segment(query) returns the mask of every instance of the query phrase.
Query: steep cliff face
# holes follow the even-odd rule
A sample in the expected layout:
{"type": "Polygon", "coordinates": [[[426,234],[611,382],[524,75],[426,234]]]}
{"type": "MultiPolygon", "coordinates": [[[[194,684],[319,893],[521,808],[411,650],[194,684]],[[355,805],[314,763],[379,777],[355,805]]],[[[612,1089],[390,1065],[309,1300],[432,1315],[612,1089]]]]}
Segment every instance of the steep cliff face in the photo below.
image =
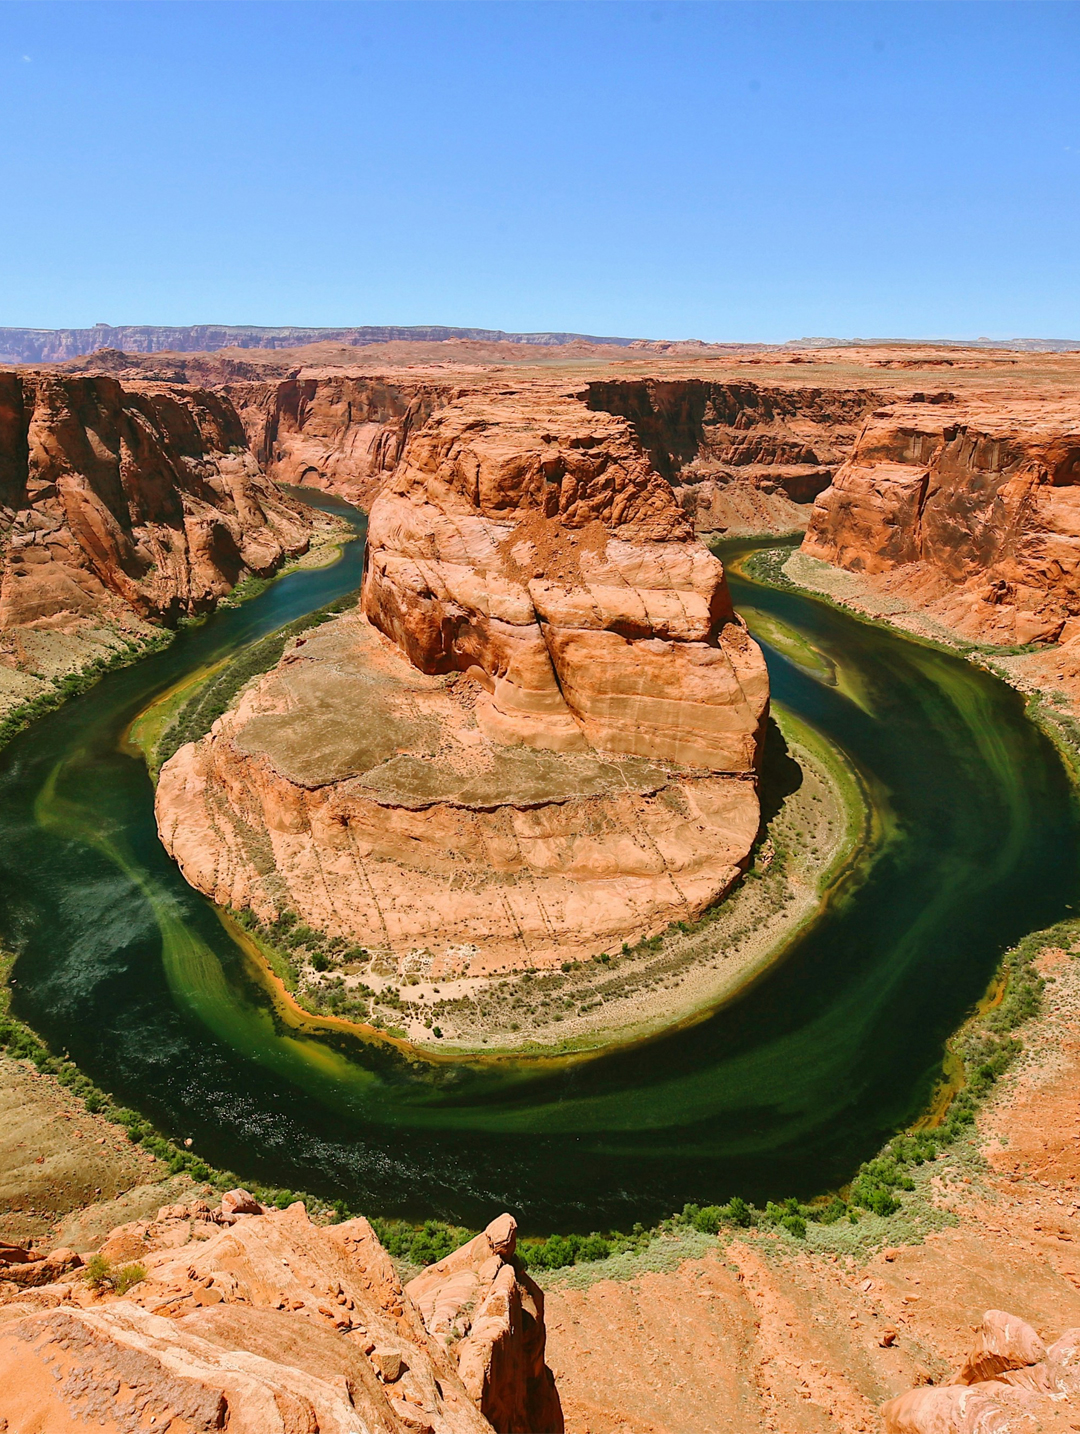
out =
{"type": "Polygon", "coordinates": [[[419,958],[433,975],[557,964],[692,918],[735,882],[758,828],[756,769],[769,693],[764,659],[731,608],[721,565],[699,543],[626,421],[544,393],[511,398],[468,396],[443,408],[409,440],[399,467],[371,510],[362,608],[302,641],[199,743],[183,747],[161,770],[157,799],[159,831],[191,882],[217,899],[267,915],[292,908],[311,925],[389,954],[402,970],[419,958]]]}
{"type": "Polygon", "coordinates": [[[1017,399],[901,404],[874,412],[867,420],[849,460],[838,470],[833,485],[818,498],[803,549],[814,556],[869,575],[889,575],[890,587],[920,598],[964,632],[998,641],[1023,643],[1058,638],[1068,620],[1080,612],[1080,409],[1074,400],[1017,399]]]}
{"type": "Polygon", "coordinates": [[[168,622],[208,608],[246,572],[266,574],[307,545],[310,524],[299,506],[282,497],[256,466],[233,406],[220,394],[148,384],[125,386],[108,377],[80,378],[26,373],[0,375],[0,629],[24,626],[66,627],[123,610],[168,622]]]}
{"type": "Polygon", "coordinates": [[[781,388],[743,382],[650,378],[589,383],[585,400],[590,408],[620,414],[632,421],[656,469],[673,484],[677,498],[699,531],[792,531],[805,526],[808,506],[827,486],[852,445],[865,411],[880,401],[881,395],[862,389],[781,388]]]}
{"type": "Polygon", "coordinates": [[[276,383],[230,384],[229,394],[241,417],[252,452],[270,476],[279,482],[324,488],[366,508],[390,473],[396,467],[410,432],[423,424],[435,409],[450,401],[456,390],[450,385],[418,380],[394,382],[384,378],[360,376],[330,371],[320,375],[301,375],[276,383]]]}

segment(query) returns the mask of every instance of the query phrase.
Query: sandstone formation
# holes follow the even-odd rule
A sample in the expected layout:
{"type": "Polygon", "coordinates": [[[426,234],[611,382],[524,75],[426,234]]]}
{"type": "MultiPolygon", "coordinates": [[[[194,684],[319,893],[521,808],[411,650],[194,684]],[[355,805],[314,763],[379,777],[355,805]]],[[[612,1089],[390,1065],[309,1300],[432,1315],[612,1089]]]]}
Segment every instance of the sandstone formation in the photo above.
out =
{"type": "Polygon", "coordinates": [[[0,374],[0,630],[24,627],[71,629],[87,618],[98,620],[125,613],[172,623],[180,616],[205,611],[246,573],[267,574],[307,546],[310,522],[303,509],[278,493],[248,453],[244,431],[230,402],[218,394],[152,384],[122,385],[112,378],[66,378],[44,373],[0,374]]]}
{"type": "Polygon", "coordinates": [[[882,587],[914,599],[964,634],[1006,644],[1056,640],[1080,610],[1080,406],[1075,399],[1010,398],[955,401],[947,394],[944,402],[901,403],[875,410],[866,422],[849,460],[838,471],[831,487],[818,498],[803,549],[811,555],[881,579],[882,587]]]}
{"type": "Polygon", "coordinates": [[[974,1348],[953,1382],[945,1387],[918,1387],[887,1402],[883,1408],[886,1434],[1002,1434],[1020,1428],[1042,1431],[1075,1429],[1080,1408],[1080,1329],[1069,1329],[1048,1349],[1033,1328],[1022,1320],[998,1310],[988,1310],[984,1316],[974,1348]]]}
{"type": "MultiPolygon", "coordinates": [[[[756,533],[803,531],[814,499],[829,483],[854,442],[863,415],[884,397],[875,391],[787,388],[747,382],[723,382],[698,379],[591,379],[583,389],[562,391],[562,397],[581,399],[595,412],[607,412],[630,419],[656,470],[673,485],[677,500],[700,532],[756,533]]],[[[410,433],[452,400],[493,387],[479,372],[454,378],[402,373],[395,376],[326,367],[313,355],[308,365],[279,382],[239,382],[219,374],[244,423],[253,453],[276,480],[326,488],[367,507],[394,471],[410,433]]]]}
{"type": "Polygon", "coordinates": [[[474,1284],[484,1303],[473,1315],[473,1334],[454,1349],[442,1333],[430,1333],[366,1220],[316,1227],[301,1204],[267,1213],[244,1191],[233,1191],[214,1209],[202,1201],[161,1208],[157,1218],[114,1229],[99,1252],[97,1290],[79,1256],[67,1251],[29,1262],[22,1251],[0,1248],[0,1424],[15,1434],[55,1434],[90,1423],[113,1434],[165,1427],[190,1434],[224,1428],[239,1434],[361,1434],[556,1434],[562,1427],[558,1397],[544,1361],[543,1297],[513,1265],[513,1223],[507,1215],[488,1229],[509,1238],[477,1237],[451,1271],[429,1270],[420,1279],[427,1305],[446,1306],[441,1287],[477,1263],[474,1284]],[[136,1281],[122,1298],[109,1290],[126,1270],[136,1281]],[[49,1269],[51,1282],[18,1276],[36,1264],[49,1269]],[[476,1261],[486,1240],[486,1263],[476,1261]]]}
{"type": "Polygon", "coordinates": [[[490,737],[563,752],[595,750],[657,757],[712,771],[753,773],[767,696],[767,680],[761,655],[732,611],[721,564],[693,539],[692,528],[644,454],[630,425],[606,413],[592,414],[570,399],[516,397],[509,401],[470,396],[442,409],[416,436],[371,513],[363,594],[363,613],[424,672],[465,671],[484,687],[477,720],[490,737]]]}
{"type": "Polygon", "coordinates": [[[805,527],[810,505],[828,485],[851,447],[867,410],[881,401],[882,395],[866,389],[790,388],[739,381],[649,378],[592,381],[588,387],[588,406],[623,415],[632,421],[657,470],[672,483],[675,495],[700,532],[799,532],[805,527]]]}
{"type": "Polygon", "coordinates": [[[199,743],[182,749],[162,768],[157,798],[159,831],[190,882],[217,899],[270,916],[290,908],[312,926],[441,972],[556,964],[695,916],[736,880],[758,828],[756,772],[769,692],[764,660],[731,607],[721,564],[703,548],[625,420],[544,393],[502,399],[473,395],[445,406],[409,438],[401,463],[371,509],[362,617],[345,615],[300,643],[199,743]]]}
{"type": "Polygon", "coordinates": [[[328,369],[309,371],[277,383],[230,384],[229,393],[246,430],[252,452],[269,476],[278,482],[325,488],[366,509],[398,462],[409,433],[454,396],[456,390],[448,384],[430,380],[397,381],[328,369]]]}
{"type": "Polygon", "coordinates": [[[542,1291],[515,1260],[516,1222],[504,1214],[468,1243],[428,1268],[406,1286],[406,1293],[421,1313],[426,1329],[434,1338],[450,1342],[467,1394],[497,1429],[541,1430],[562,1434],[563,1416],[554,1378],[545,1363],[544,1297],[542,1291]]]}

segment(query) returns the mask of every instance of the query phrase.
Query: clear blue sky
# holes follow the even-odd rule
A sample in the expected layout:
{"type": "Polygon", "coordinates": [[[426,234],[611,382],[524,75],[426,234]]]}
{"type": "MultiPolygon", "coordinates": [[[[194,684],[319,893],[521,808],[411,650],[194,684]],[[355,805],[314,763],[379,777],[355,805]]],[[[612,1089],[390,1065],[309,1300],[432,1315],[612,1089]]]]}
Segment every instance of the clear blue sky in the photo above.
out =
{"type": "Polygon", "coordinates": [[[0,6],[3,142],[0,152],[0,324],[54,327],[95,323],[438,324],[713,340],[777,340],[805,335],[1080,337],[1080,6],[1072,3],[559,3],[215,3],[8,3],[0,6]]]}

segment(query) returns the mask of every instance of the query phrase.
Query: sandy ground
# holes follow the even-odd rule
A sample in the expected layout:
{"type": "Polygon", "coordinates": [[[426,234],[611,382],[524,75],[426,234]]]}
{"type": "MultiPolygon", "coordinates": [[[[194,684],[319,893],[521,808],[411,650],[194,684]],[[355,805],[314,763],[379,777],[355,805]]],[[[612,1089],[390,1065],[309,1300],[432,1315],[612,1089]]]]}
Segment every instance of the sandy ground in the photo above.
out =
{"type": "Polygon", "coordinates": [[[944,1382],[960,1364],[985,1309],[1003,1308],[1029,1321],[1048,1342],[1080,1319],[1080,960],[1054,950],[1042,958],[1043,971],[1054,977],[1042,1016],[1022,1029],[1026,1051],[983,1111],[974,1141],[935,1162],[922,1194],[954,1226],[930,1233],[923,1242],[855,1252],[809,1250],[785,1236],[736,1240],[670,1272],[647,1273],[626,1281],[602,1280],[583,1289],[554,1284],[546,1295],[550,1359],[561,1390],[569,1434],[732,1434],[877,1431],[882,1427],[877,1411],[882,1401],[917,1383],[944,1382]]]}
{"type": "Polygon", "coordinates": [[[40,1073],[29,1062],[13,1059],[0,1051],[0,1239],[25,1245],[30,1240],[50,1249],[66,1243],[77,1248],[92,1248],[116,1224],[155,1209],[172,1198],[168,1192],[185,1181],[168,1181],[166,1168],[156,1158],[129,1142],[123,1129],[92,1113],[53,1078],[40,1073]]]}

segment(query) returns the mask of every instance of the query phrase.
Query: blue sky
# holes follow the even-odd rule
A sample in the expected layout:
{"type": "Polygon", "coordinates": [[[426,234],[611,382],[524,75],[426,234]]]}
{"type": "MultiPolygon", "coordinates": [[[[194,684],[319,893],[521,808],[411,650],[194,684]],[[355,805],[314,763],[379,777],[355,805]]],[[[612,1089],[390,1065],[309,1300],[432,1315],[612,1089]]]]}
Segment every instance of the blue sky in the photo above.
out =
{"type": "Polygon", "coordinates": [[[396,3],[8,3],[1,5],[0,324],[47,326],[105,323],[440,324],[712,340],[778,340],[806,335],[1080,337],[1080,5],[1027,3],[586,3],[396,3]]]}

